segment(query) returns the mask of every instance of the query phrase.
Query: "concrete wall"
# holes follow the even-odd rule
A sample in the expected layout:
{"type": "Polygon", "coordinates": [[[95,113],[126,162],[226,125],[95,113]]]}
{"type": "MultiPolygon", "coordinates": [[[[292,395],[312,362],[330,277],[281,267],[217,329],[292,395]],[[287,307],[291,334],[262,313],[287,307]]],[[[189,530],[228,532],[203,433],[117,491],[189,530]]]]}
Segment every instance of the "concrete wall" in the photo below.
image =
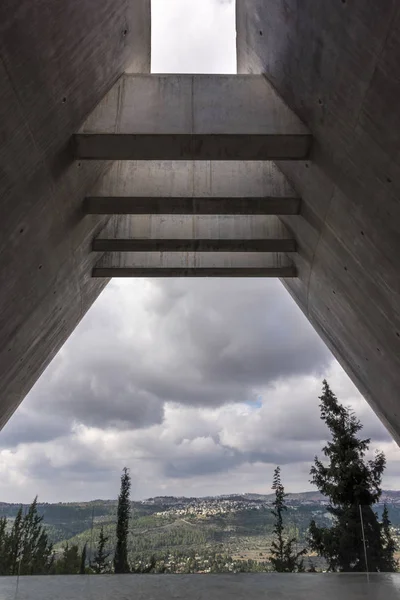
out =
{"type": "Polygon", "coordinates": [[[326,0],[319,2],[311,0],[238,0],[237,5],[238,67],[239,73],[264,73],[283,98],[311,130],[315,139],[314,153],[309,162],[277,163],[303,199],[301,217],[283,217],[285,223],[294,233],[300,246],[297,262],[300,278],[283,282],[322,337],[396,439],[400,441],[400,198],[400,6],[397,0],[326,0]]]}
{"type": "Polygon", "coordinates": [[[150,68],[150,0],[7,0],[0,3],[0,336],[0,427],[4,424],[103,288],[107,281],[91,279],[91,267],[96,257],[90,252],[93,236],[105,225],[107,217],[83,216],[81,208],[82,200],[108,164],[95,162],[85,164],[71,159],[70,138],[126,68],[133,72],[148,72],[150,68]]]}

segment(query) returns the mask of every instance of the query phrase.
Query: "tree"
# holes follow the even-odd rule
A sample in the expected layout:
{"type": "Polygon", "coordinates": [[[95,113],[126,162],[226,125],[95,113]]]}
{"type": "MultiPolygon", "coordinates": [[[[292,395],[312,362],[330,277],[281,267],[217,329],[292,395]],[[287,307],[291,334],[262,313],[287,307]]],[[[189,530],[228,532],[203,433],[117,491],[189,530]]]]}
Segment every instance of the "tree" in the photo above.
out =
{"type": "Polygon", "coordinates": [[[85,574],[86,572],[86,565],[87,547],[87,543],[85,543],[82,550],[81,557],[80,567],[79,574],[85,574]]]}
{"type": "Polygon", "coordinates": [[[382,533],[383,541],[382,570],[385,571],[394,572],[398,570],[398,561],[394,558],[394,554],[397,549],[397,545],[392,535],[391,528],[391,524],[387,507],[385,503],[382,518],[382,533]]]}
{"type": "Polygon", "coordinates": [[[8,538],[7,534],[6,529],[7,522],[6,517],[1,517],[0,520],[0,576],[7,575],[8,573],[7,556],[8,558],[8,538]]]}
{"type": "Polygon", "coordinates": [[[81,562],[81,557],[79,553],[78,545],[73,545],[69,546],[68,541],[63,549],[63,555],[60,560],[56,564],[56,570],[55,568],[57,574],[77,574],[80,572],[81,562]]]}
{"type": "Polygon", "coordinates": [[[116,535],[117,539],[116,549],[114,559],[114,567],[115,573],[129,573],[128,553],[127,548],[130,513],[130,492],[131,482],[128,469],[125,466],[121,478],[121,484],[120,493],[118,498],[117,519],[116,535]]]}
{"type": "Polygon", "coordinates": [[[21,506],[18,511],[16,516],[10,533],[7,537],[6,544],[8,551],[6,558],[6,568],[9,575],[18,575],[19,563],[21,558],[22,546],[23,525],[22,506],[21,506]]]}
{"type": "Polygon", "coordinates": [[[283,515],[287,508],[285,500],[287,495],[284,491],[284,487],[281,482],[280,471],[279,465],[274,472],[272,489],[275,490],[275,498],[272,513],[275,518],[275,524],[273,532],[275,537],[272,543],[270,551],[271,555],[270,560],[275,571],[280,572],[299,572],[304,571],[303,563],[300,557],[306,553],[306,548],[297,553],[293,548],[297,541],[295,537],[289,538],[285,535],[285,529],[283,521],[283,515]]]}
{"type": "Polygon", "coordinates": [[[329,571],[379,571],[386,570],[390,563],[389,554],[393,557],[393,551],[388,547],[385,555],[385,526],[379,523],[377,515],[372,508],[381,496],[380,484],[385,466],[385,455],[381,452],[377,452],[373,460],[365,460],[365,455],[369,447],[370,439],[360,439],[357,435],[363,426],[350,409],[341,405],[324,379],[320,407],[322,420],[326,423],[331,435],[331,439],[322,450],[329,463],[324,464],[316,457],[310,472],[311,476],[311,483],[315,484],[321,493],[330,499],[330,503],[327,510],[332,514],[334,524],[330,527],[319,527],[312,519],[309,530],[310,548],[326,559],[329,571]],[[364,540],[367,554],[367,566],[364,551],[364,540]]]}
{"type": "Polygon", "coordinates": [[[100,534],[98,543],[97,547],[97,551],[94,557],[94,560],[91,566],[96,573],[99,574],[105,573],[107,569],[106,561],[110,553],[106,553],[105,549],[109,538],[104,535],[104,529],[102,525],[101,527],[100,534]]]}
{"type": "Polygon", "coordinates": [[[52,553],[52,544],[48,543],[48,538],[45,530],[42,524],[43,516],[38,514],[37,505],[37,496],[30,506],[22,522],[21,535],[21,556],[19,568],[20,575],[35,575],[47,574],[49,571],[52,553]]]}
{"type": "Polygon", "coordinates": [[[23,515],[22,506],[19,508],[10,532],[7,532],[6,522],[5,518],[0,519],[0,575],[37,575],[48,574],[51,568],[53,559],[52,554],[52,544],[49,543],[47,534],[42,524],[43,516],[38,515],[37,504],[37,498],[35,498],[24,517],[23,515]]]}

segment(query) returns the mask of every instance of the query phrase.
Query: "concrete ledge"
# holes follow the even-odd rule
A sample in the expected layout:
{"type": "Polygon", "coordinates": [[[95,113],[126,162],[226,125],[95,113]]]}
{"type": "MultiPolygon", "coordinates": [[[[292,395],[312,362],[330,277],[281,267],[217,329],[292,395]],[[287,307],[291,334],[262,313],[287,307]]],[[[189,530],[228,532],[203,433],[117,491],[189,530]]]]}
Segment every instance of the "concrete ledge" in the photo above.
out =
{"type": "Polygon", "coordinates": [[[158,161],[115,161],[91,192],[91,196],[108,197],[185,198],[253,198],[297,198],[298,195],[274,163],[269,161],[173,161],[162,160],[158,161]]]}
{"type": "Polygon", "coordinates": [[[189,598],[200,600],[296,600],[365,600],[397,600],[400,592],[400,574],[364,573],[304,573],[300,574],[264,573],[236,573],[238,574],[183,575],[179,574],[169,575],[164,574],[140,575],[95,575],[41,576],[21,577],[17,584],[17,577],[0,577],[0,597],[5,600],[40,600],[57,598],[59,600],[103,600],[107,599],[124,600],[131,598],[138,600],[179,600],[189,598]]]}
{"type": "Polygon", "coordinates": [[[301,202],[299,198],[182,198],[118,197],[89,197],[84,200],[83,209],[86,214],[116,214],[125,215],[166,214],[197,215],[294,215],[299,213],[301,202]]]}
{"type": "Polygon", "coordinates": [[[93,251],[102,252],[291,252],[296,252],[296,243],[294,239],[186,239],[95,239],[92,247],[93,251]]]}
{"type": "Polygon", "coordinates": [[[245,252],[172,252],[136,252],[132,253],[110,252],[103,255],[93,269],[92,276],[96,278],[103,277],[256,277],[296,277],[297,273],[291,261],[285,253],[245,252]]]}
{"type": "Polygon", "coordinates": [[[151,135],[143,134],[109,134],[96,133],[92,134],[75,134],[74,139],[74,151],[76,159],[97,160],[243,160],[304,160],[308,158],[311,145],[311,139],[309,135],[277,134],[254,135],[214,134],[205,135],[195,134],[170,135],[166,134],[151,135]]]}
{"type": "Polygon", "coordinates": [[[74,150],[76,158],[87,159],[132,160],[250,160],[305,159],[309,154],[312,138],[307,128],[285,104],[262,75],[137,75],[125,74],[97,107],[81,129],[74,137],[74,150]]]}
{"type": "Polygon", "coordinates": [[[282,277],[289,278],[297,276],[296,269],[293,265],[288,267],[268,267],[264,268],[260,267],[225,268],[221,267],[199,268],[182,268],[178,267],[174,268],[112,268],[95,267],[92,273],[92,277],[96,278],[127,277],[137,278],[144,277],[219,277],[282,277]]]}
{"type": "Polygon", "coordinates": [[[84,200],[83,209],[86,214],[146,215],[151,214],[168,215],[255,215],[294,215],[299,213],[301,202],[299,198],[292,197],[280,198],[259,197],[245,198],[233,198],[229,197],[213,198],[189,197],[185,198],[177,197],[164,197],[160,198],[144,197],[98,197],[88,197],[84,200]]]}

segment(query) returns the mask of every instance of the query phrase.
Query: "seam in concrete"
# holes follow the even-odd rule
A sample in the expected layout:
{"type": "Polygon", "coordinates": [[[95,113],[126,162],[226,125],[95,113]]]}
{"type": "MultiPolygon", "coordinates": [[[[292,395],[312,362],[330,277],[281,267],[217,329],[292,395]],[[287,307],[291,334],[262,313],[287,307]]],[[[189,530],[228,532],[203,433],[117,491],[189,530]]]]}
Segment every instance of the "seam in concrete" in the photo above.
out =
{"type": "Polygon", "coordinates": [[[125,77],[123,74],[120,78],[120,84],[118,85],[117,104],[116,118],[115,122],[114,131],[119,134],[120,131],[120,124],[122,115],[122,111],[124,103],[125,89],[125,77]]]}

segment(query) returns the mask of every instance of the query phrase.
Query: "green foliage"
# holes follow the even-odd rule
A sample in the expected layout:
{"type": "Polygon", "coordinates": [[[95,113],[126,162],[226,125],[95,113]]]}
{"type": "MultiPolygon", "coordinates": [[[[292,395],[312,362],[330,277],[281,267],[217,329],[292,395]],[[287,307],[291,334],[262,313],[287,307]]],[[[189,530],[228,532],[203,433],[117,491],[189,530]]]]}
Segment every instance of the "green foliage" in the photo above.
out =
{"type": "Polygon", "coordinates": [[[78,545],[72,545],[70,546],[67,542],[63,550],[63,554],[61,558],[56,562],[55,567],[55,574],[77,574],[80,572],[82,556],[80,554],[78,545]]]}
{"type": "Polygon", "coordinates": [[[275,498],[272,513],[275,518],[274,537],[270,550],[270,561],[275,571],[280,572],[300,572],[304,571],[303,563],[300,557],[306,553],[305,548],[299,552],[295,551],[294,547],[297,542],[297,537],[287,537],[285,534],[285,529],[283,521],[283,515],[287,510],[287,508],[285,500],[287,496],[284,491],[284,487],[281,481],[279,465],[274,472],[273,483],[272,488],[275,492],[275,498]]]}
{"type": "Polygon", "coordinates": [[[379,571],[388,570],[393,560],[393,547],[388,539],[385,542],[385,526],[379,523],[377,515],[372,508],[382,495],[380,486],[385,464],[385,457],[383,453],[376,453],[374,460],[364,460],[370,443],[370,439],[360,439],[357,435],[362,428],[361,423],[350,409],[342,406],[330,389],[328,383],[324,381],[320,407],[322,420],[326,423],[331,435],[331,439],[322,450],[329,463],[324,465],[317,457],[310,473],[312,477],[311,481],[331,501],[328,510],[333,515],[333,525],[329,527],[320,527],[312,519],[309,531],[309,541],[311,548],[326,559],[330,571],[365,571],[367,567],[365,561],[362,527],[363,522],[368,567],[369,571],[379,571]],[[361,522],[360,505],[362,510],[361,522]]]}
{"type": "Polygon", "coordinates": [[[82,549],[81,558],[79,574],[85,574],[86,572],[86,567],[87,547],[87,543],[86,542],[82,549]]]}
{"type": "Polygon", "coordinates": [[[387,505],[385,503],[382,518],[382,539],[383,543],[382,564],[382,571],[395,572],[398,570],[398,561],[394,558],[394,554],[398,548],[397,544],[393,537],[391,529],[391,523],[389,516],[387,505]]]}
{"type": "Polygon", "coordinates": [[[24,517],[22,507],[18,508],[11,530],[7,532],[7,522],[5,518],[0,519],[0,574],[3,575],[40,575],[49,573],[53,564],[52,546],[48,541],[47,535],[42,523],[43,517],[38,514],[37,507],[37,499],[35,498],[24,517]]]}
{"type": "Polygon", "coordinates": [[[91,566],[95,573],[100,574],[105,574],[108,570],[107,559],[110,553],[106,552],[106,547],[109,537],[104,535],[104,526],[101,526],[101,528],[97,547],[97,551],[94,557],[94,560],[91,566]]]}
{"type": "Polygon", "coordinates": [[[128,560],[128,542],[129,522],[131,510],[130,503],[130,492],[131,482],[128,469],[125,466],[121,478],[121,486],[118,501],[116,535],[117,541],[114,559],[114,567],[115,573],[129,573],[130,570],[128,560]]]}

